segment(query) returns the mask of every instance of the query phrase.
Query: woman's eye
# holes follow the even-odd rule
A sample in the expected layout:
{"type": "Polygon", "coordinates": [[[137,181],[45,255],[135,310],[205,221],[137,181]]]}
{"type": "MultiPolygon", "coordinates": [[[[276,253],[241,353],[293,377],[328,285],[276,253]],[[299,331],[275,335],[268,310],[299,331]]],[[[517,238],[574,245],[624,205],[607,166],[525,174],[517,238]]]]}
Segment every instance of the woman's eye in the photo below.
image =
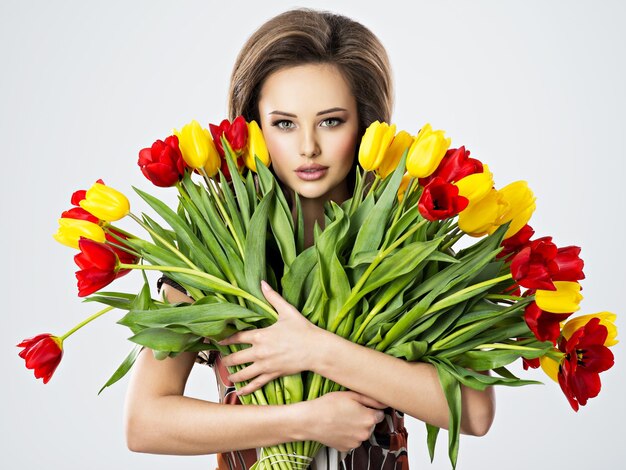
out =
{"type": "Polygon", "coordinates": [[[343,120],[342,120],[338,118],[328,118],[321,122],[322,127],[335,127],[343,123],[343,120]]]}
{"type": "Polygon", "coordinates": [[[292,121],[286,120],[278,120],[280,121],[275,121],[272,125],[279,128],[279,129],[284,130],[292,129],[294,127],[294,123],[292,121]]]}

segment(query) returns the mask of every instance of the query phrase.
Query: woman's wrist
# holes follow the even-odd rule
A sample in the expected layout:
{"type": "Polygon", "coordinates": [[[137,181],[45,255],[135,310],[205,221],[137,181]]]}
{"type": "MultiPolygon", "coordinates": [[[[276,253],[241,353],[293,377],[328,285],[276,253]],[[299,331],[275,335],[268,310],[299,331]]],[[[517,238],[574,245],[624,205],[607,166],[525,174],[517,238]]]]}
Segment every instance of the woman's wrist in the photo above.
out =
{"type": "Polygon", "coordinates": [[[314,433],[312,432],[315,426],[315,420],[311,418],[314,414],[313,410],[315,406],[314,401],[304,401],[284,406],[287,415],[287,419],[285,421],[287,428],[287,433],[291,441],[300,441],[313,440],[314,433]]]}

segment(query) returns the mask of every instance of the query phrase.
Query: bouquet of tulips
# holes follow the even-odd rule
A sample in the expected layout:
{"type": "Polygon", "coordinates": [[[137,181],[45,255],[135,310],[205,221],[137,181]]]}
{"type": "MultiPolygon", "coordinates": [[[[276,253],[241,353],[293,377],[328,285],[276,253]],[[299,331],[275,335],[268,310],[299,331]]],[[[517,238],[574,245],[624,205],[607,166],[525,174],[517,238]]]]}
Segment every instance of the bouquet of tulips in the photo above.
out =
{"type": "MultiPolygon", "coordinates": [[[[600,392],[599,374],[614,365],[610,346],[616,344],[615,315],[607,312],[568,318],[579,309],[583,263],[578,246],[557,247],[550,237],[536,238],[528,222],[535,208],[535,198],[523,180],[495,190],[492,172],[463,147],[450,149],[450,139],[427,124],[414,136],[385,123],[373,122],[361,141],[353,196],[342,203],[327,203],[324,228],[316,227],[313,246],[304,247],[303,218],[299,198],[295,195],[295,216],[271,170],[268,153],[258,124],[238,118],[204,129],[195,121],[139,152],[139,166],[146,177],[157,186],[177,188],[179,205],[174,209],[144,191],[134,189],[165,223],[145,214],[133,215],[127,197],[100,181],[71,197],[74,207],[62,214],[55,239],[80,251],[75,255],[79,295],[107,306],[62,336],[40,335],[19,344],[26,365],[47,383],[61,359],[64,339],[85,324],[114,308],[128,312],[117,322],[131,329],[134,348],[103,388],[120,379],[130,369],[141,347],[151,348],[158,359],[184,352],[217,349],[224,356],[247,346],[217,344],[237,331],[270,326],[278,317],[261,292],[260,281],[265,280],[312,323],[356,343],[411,361],[425,361],[436,367],[450,410],[449,453],[453,467],[457,460],[461,411],[461,385],[481,390],[492,385],[518,386],[535,382],[515,377],[506,366],[522,359],[525,367],[541,368],[558,383],[575,411],[600,392]],[[146,279],[139,294],[102,291],[109,283],[132,270],[159,270],[185,288],[195,303],[175,304],[153,299],[146,279]],[[128,216],[150,235],[145,240],[113,224],[128,216]],[[462,237],[467,247],[456,249],[462,237]]],[[[276,379],[254,393],[240,397],[244,404],[289,404],[343,389],[340,385],[309,371],[276,379]]],[[[266,448],[255,468],[301,468],[308,465],[322,444],[299,441],[266,448]]],[[[432,457],[438,429],[428,425],[428,446],[432,457]]]]}

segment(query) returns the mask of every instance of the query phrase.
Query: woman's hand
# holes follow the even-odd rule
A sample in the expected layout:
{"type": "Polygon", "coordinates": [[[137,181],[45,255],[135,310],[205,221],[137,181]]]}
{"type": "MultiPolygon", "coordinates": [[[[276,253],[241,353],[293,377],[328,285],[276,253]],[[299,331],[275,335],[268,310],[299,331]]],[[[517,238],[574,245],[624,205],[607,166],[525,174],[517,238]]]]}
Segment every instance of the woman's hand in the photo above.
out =
{"type": "Polygon", "coordinates": [[[305,402],[309,407],[311,419],[311,424],[308,437],[327,446],[345,452],[360,446],[361,442],[367,440],[373,431],[375,425],[384,419],[384,414],[382,410],[386,405],[364,395],[351,391],[329,393],[309,402],[305,402]]]}
{"type": "Polygon", "coordinates": [[[306,370],[311,370],[311,361],[322,330],[310,322],[294,307],[285,300],[282,296],[263,281],[262,290],[269,303],[274,307],[278,314],[278,319],[276,323],[266,328],[238,332],[218,343],[222,345],[241,344],[251,344],[249,348],[231,354],[223,358],[222,363],[226,366],[250,364],[246,367],[228,377],[230,381],[235,382],[251,381],[237,392],[240,396],[250,394],[272,380],[279,377],[293,374],[306,370]]]}

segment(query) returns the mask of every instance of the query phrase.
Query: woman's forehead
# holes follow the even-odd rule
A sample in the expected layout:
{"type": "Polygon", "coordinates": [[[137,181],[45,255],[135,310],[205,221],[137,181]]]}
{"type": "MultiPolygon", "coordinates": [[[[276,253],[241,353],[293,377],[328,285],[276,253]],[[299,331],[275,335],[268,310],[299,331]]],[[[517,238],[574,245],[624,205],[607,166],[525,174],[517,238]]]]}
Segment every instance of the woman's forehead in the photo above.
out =
{"type": "Polygon", "coordinates": [[[270,75],[265,81],[261,89],[259,104],[260,114],[268,114],[275,111],[279,111],[295,115],[304,114],[316,114],[320,111],[335,108],[344,108],[349,112],[356,111],[356,101],[347,82],[337,67],[331,64],[307,64],[292,67],[284,68],[270,75]]]}

